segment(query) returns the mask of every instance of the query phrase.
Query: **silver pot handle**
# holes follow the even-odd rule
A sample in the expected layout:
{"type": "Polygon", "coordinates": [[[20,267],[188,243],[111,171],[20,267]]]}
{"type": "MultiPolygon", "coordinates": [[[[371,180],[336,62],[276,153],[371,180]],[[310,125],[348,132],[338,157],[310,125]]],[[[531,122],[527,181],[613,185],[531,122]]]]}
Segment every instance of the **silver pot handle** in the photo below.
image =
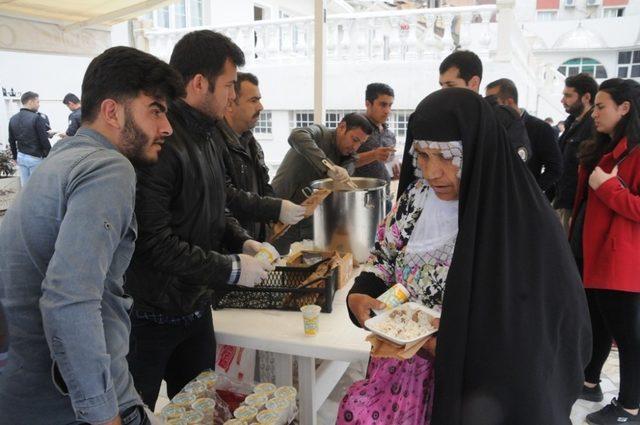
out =
{"type": "Polygon", "coordinates": [[[373,200],[375,192],[370,191],[365,194],[365,198],[364,203],[365,208],[372,209],[376,207],[375,203],[373,200]]]}
{"type": "Polygon", "coordinates": [[[314,191],[314,190],[309,187],[305,187],[301,189],[301,190],[304,196],[307,198],[311,197],[314,191]]]}

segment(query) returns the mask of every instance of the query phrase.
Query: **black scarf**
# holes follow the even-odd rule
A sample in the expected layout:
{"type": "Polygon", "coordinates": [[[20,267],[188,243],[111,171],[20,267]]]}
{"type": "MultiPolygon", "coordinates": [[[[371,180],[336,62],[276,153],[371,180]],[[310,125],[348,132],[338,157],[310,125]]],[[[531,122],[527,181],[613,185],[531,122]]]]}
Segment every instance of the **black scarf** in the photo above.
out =
{"type": "Polygon", "coordinates": [[[591,335],[587,306],[578,271],[558,219],[523,162],[514,154],[489,105],[481,97],[469,90],[452,88],[438,91],[424,98],[410,118],[408,144],[416,140],[446,141],[463,140],[463,160],[460,190],[459,231],[445,292],[442,318],[437,345],[434,410],[431,425],[568,425],[570,412],[583,384],[583,368],[590,359],[591,335]]]}

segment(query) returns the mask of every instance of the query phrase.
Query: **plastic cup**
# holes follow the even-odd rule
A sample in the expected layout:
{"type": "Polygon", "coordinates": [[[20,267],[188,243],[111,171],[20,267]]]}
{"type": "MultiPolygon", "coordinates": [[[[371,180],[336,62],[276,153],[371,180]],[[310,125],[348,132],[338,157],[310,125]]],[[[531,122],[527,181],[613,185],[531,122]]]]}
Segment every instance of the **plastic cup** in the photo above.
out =
{"type": "Polygon", "coordinates": [[[255,258],[263,261],[267,263],[271,264],[279,259],[280,255],[276,248],[267,242],[263,242],[262,247],[254,256],[255,258]]]}
{"type": "Polygon", "coordinates": [[[239,406],[234,412],[235,418],[242,420],[248,423],[254,420],[259,411],[256,408],[248,406],[239,406]]]}
{"type": "Polygon", "coordinates": [[[206,383],[199,381],[192,381],[183,388],[183,392],[188,393],[194,394],[198,398],[202,398],[206,396],[208,387],[207,387],[206,383]]]}
{"type": "Polygon", "coordinates": [[[248,406],[253,407],[259,410],[266,404],[268,400],[268,396],[264,394],[255,393],[257,394],[252,394],[246,397],[244,401],[244,403],[248,406]]]}
{"type": "Polygon", "coordinates": [[[161,411],[160,416],[166,420],[174,419],[178,419],[183,417],[186,411],[184,407],[180,406],[170,403],[164,407],[161,411]]]}
{"type": "Polygon", "coordinates": [[[257,414],[256,418],[259,424],[270,425],[277,425],[284,424],[286,419],[285,418],[285,412],[282,410],[276,410],[269,409],[261,411],[257,414]]]}
{"type": "Polygon", "coordinates": [[[208,398],[202,398],[195,401],[191,406],[192,409],[203,414],[203,415],[207,420],[213,417],[216,405],[215,400],[208,398]]]}
{"type": "Polygon", "coordinates": [[[189,425],[197,425],[204,424],[205,422],[205,417],[203,413],[196,411],[190,411],[185,413],[184,417],[182,419],[189,425]]]}
{"type": "Polygon", "coordinates": [[[236,418],[234,418],[225,422],[223,425],[247,425],[247,422],[244,421],[236,418]]]}
{"type": "Polygon", "coordinates": [[[266,404],[266,409],[275,411],[282,412],[281,418],[284,423],[288,423],[293,417],[294,411],[294,402],[290,399],[278,397],[269,400],[266,404]]]}
{"type": "MultiPolygon", "coordinates": [[[[270,383],[260,383],[255,386],[253,390],[254,394],[263,395],[267,397],[267,398],[273,394],[277,388],[274,384],[270,383]]],[[[245,401],[246,403],[246,398],[245,401]]]]}
{"type": "Polygon", "coordinates": [[[166,421],[165,424],[168,425],[189,425],[189,424],[185,419],[181,419],[179,418],[177,419],[171,419],[166,421]]]}
{"type": "Polygon", "coordinates": [[[300,308],[303,316],[304,329],[305,335],[310,336],[314,336],[318,334],[319,328],[319,316],[321,309],[321,307],[317,305],[307,305],[300,308]]]}
{"type": "Polygon", "coordinates": [[[297,395],[297,391],[295,387],[291,386],[282,386],[284,387],[280,387],[274,392],[274,397],[281,398],[290,398],[294,400],[295,400],[297,395]]]}
{"type": "Polygon", "coordinates": [[[187,410],[197,399],[197,398],[195,394],[184,392],[182,392],[178,394],[170,401],[175,405],[183,407],[187,410]]]}
{"type": "Polygon", "coordinates": [[[383,302],[387,305],[384,309],[380,310],[374,310],[375,314],[380,314],[384,312],[392,309],[408,301],[410,296],[408,290],[401,284],[396,284],[390,288],[376,299],[383,302]]]}

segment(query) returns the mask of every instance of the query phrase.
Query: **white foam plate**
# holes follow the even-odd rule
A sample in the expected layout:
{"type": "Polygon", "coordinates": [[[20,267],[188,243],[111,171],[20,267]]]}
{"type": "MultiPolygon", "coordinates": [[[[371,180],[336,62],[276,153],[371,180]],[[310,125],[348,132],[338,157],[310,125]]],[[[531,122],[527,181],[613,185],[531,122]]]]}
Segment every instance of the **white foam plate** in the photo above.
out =
{"type": "Polygon", "coordinates": [[[382,332],[376,328],[376,324],[385,320],[388,315],[397,310],[404,310],[409,309],[410,311],[414,311],[418,309],[423,311],[433,318],[440,318],[441,313],[435,310],[414,302],[408,302],[365,321],[365,328],[381,338],[402,346],[414,343],[438,331],[435,329],[425,329],[425,332],[414,338],[406,340],[397,338],[382,332]]]}

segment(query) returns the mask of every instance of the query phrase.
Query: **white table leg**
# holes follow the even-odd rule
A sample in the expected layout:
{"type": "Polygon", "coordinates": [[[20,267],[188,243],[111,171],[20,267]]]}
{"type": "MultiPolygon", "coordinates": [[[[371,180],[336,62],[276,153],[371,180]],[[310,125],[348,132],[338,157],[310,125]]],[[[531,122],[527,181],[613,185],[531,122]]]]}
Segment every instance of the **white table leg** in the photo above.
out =
{"type": "Polygon", "coordinates": [[[315,387],[316,381],[315,358],[296,356],[298,364],[299,402],[299,419],[300,425],[316,425],[317,421],[316,406],[314,406],[315,387]]]}
{"type": "Polygon", "coordinates": [[[274,383],[278,386],[291,386],[293,382],[292,377],[293,363],[291,355],[277,353],[273,353],[274,358],[275,372],[275,381],[274,383]]]}
{"type": "Polygon", "coordinates": [[[316,410],[320,409],[323,404],[331,393],[349,366],[350,362],[338,361],[324,360],[318,368],[315,375],[316,377],[316,382],[314,392],[314,406],[316,410]]]}

